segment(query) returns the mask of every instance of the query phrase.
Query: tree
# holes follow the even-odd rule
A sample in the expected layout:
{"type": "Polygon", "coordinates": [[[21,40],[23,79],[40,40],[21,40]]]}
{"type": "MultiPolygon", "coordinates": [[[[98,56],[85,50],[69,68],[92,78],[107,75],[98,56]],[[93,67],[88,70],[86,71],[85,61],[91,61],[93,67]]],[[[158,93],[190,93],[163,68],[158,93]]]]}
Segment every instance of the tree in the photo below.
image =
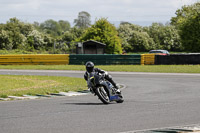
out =
{"type": "Polygon", "coordinates": [[[89,28],[86,31],[77,41],[82,41],[93,40],[101,42],[106,44],[106,53],[109,54],[118,54],[122,53],[121,42],[120,38],[118,37],[118,33],[115,27],[106,20],[107,19],[102,18],[97,21],[96,21],[94,25],[93,25],[89,28]]]}
{"type": "Polygon", "coordinates": [[[188,5],[184,5],[183,7],[182,5],[182,8],[177,10],[175,14],[176,14],[176,17],[172,17],[171,20],[171,24],[178,27],[186,20],[189,18],[193,7],[191,6],[193,5],[186,6],[188,5]]]}
{"type": "Polygon", "coordinates": [[[197,2],[197,3],[187,6],[183,6],[182,9],[178,9],[176,12],[176,14],[177,16],[172,18],[171,21],[172,24],[176,26],[179,30],[179,32],[182,44],[184,47],[186,51],[195,52],[200,52],[200,2],[197,2]]]}
{"type": "Polygon", "coordinates": [[[61,28],[62,32],[65,32],[70,30],[70,23],[68,21],[60,20],[58,22],[61,28]]]}
{"type": "Polygon", "coordinates": [[[8,31],[2,30],[0,30],[0,49],[5,49],[9,50],[12,49],[13,45],[12,46],[12,41],[9,37],[8,31]]]}
{"type": "Polygon", "coordinates": [[[123,25],[132,25],[130,22],[122,21],[120,22],[120,26],[123,25]]]}
{"type": "Polygon", "coordinates": [[[62,30],[60,24],[58,22],[51,19],[50,19],[48,20],[47,20],[44,22],[40,24],[40,29],[46,33],[49,34],[54,37],[57,36],[58,36],[62,34],[62,30]]]}
{"type": "Polygon", "coordinates": [[[163,49],[175,51],[180,51],[182,47],[180,40],[180,35],[179,37],[178,30],[174,27],[176,26],[168,25],[164,25],[160,23],[153,23],[151,26],[144,28],[145,30],[154,41],[155,43],[155,48],[158,49],[163,49]]]}
{"type": "Polygon", "coordinates": [[[75,47],[76,42],[75,44],[76,39],[80,38],[83,34],[85,30],[84,29],[76,28],[78,27],[75,27],[71,28],[69,29],[71,30],[64,32],[65,33],[61,36],[62,37],[56,40],[61,43],[66,43],[66,45],[67,45],[69,49],[74,49],[75,47]]]}
{"type": "Polygon", "coordinates": [[[26,38],[24,34],[28,33],[24,30],[26,29],[30,29],[29,25],[19,21],[17,18],[12,18],[4,25],[3,30],[7,31],[6,35],[7,34],[9,38],[9,42],[10,43],[4,44],[9,46],[5,46],[6,48],[10,50],[10,49],[14,49],[21,48],[24,46],[25,46],[26,40],[26,38]],[[24,27],[27,26],[26,28],[24,27]],[[27,28],[28,26],[29,28],[27,28]]]}
{"type": "Polygon", "coordinates": [[[123,49],[127,52],[131,52],[133,50],[132,46],[129,42],[130,40],[133,36],[134,31],[137,31],[142,32],[143,30],[144,29],[140,26],[128,23],[129,22],[121,22],[121,23],[118,29],[118,34],[122,41],[122,45],[123,49]]]}
{"type": "Polygon", "coordinates": [[[44,45],[47,43],[45,42],[44,41],[44,37],[39,31],[35,30],[32,31],[28,34],[27,39],[29,46],[33,48],[39,50],[37,49],[44,48],[44,45]]]}
{"type": "Polygon", "coordinates": [[[79,28],[88,28],[91,24],[91,17],[89,13],[85,11],[81,11],[83,12],[79,12],[78,17],[78,18],[74,20],[75,26],[79,28]]]}
{"type": "Polygon", "coordinates": [[[177,29],[176,30],[175,26],[169,25],[167,25],[163,27],[162,31],[161,36],[163,36],[161,41],[161,45],[163,49],[174,51],[181,51],[183,49],[182,46],[180,38],[180,36],[177,29]]]}
{"type": "Polygon", "coordinates": [[[52,47],[52,39],[47,35],[45,35],[37,30],[36,29],[32,24],[22,22],[16,18],[12,18],[5,24],[1,24],[0,27],[0,49],[5,49],[9,50],[16,49],[21,49],[31,51],[36,49],[39,50],[44,49],[50,47],[52,47]]]}
{"type": "Polygon", "coordinates": [[[155,48],[155,44],[152,38],[151,39],[147,32],[133,31],[132,37],[129,41],[129,42],[132,47],[130,47],[132,52],[136,52],[141,51],[139,52],[148,51],[155,48]]]}
{"type": "Polygon", "coordinates": [[[127,52],[130,52],[132,49],[130,44],[129,43],[129,42],[132,37],[132,35],[134,31],[131,27],[131,24],[126,24],[128,23],[124,24],[120,24],[119,28],[118,29],[118,34],[121,39],[123,49],[127,52]]]}

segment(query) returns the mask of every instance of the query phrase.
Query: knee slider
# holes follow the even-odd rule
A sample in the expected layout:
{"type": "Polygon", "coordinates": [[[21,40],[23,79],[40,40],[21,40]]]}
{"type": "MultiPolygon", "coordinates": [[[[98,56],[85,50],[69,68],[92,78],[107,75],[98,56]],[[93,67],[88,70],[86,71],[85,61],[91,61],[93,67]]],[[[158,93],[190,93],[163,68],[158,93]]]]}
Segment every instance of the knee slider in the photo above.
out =
{"type": "Polygon", "coordinates": [[[112,76],[111,75],[107,75],[108,78],[111,79],[112,79],[112,76]]]}

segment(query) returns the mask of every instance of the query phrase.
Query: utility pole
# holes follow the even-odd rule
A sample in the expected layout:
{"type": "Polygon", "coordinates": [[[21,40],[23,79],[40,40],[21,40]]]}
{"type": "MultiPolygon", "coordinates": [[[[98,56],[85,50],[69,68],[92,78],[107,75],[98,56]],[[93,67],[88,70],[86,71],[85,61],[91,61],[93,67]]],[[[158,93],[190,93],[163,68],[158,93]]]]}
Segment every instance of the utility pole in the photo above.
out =
{"type": "Polygon", "coordinates": [[[56,41],[54,41],[54,45],[53,50],[55,55],[56,44],[56,41]]]}

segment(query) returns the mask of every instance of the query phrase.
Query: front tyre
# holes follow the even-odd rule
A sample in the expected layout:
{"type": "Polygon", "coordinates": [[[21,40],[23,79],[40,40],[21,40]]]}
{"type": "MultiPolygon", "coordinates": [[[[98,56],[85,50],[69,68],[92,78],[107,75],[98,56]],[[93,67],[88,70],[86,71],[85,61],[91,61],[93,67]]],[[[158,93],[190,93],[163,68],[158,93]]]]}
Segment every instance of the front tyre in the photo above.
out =
{"type": "Polygon", "coordinates": [[[119,103],[123,103],[124,101],[123,97],[120,93],[119,98],[121,98],[117,101],[115,102],[119,103]]]}
{"type": "Polygon", "coordinates": [[[108,93],[102,85],[100,88],[99,86],[96,90],[96,94],[103,103],[106,104],[110,103],[109,94],[108,93]]]}

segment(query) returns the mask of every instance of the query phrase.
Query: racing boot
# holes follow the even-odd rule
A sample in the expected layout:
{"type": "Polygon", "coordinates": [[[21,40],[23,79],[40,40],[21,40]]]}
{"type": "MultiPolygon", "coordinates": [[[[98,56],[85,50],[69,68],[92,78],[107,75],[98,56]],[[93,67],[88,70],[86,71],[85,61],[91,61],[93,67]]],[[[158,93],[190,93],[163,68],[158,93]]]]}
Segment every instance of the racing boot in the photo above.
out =
{"type": "Polygon", "coordinates": [[[114,87],[117,94],[121,94],[120,86],[113,81],[112,83],[114,87]]]}
{"type": "Polygon", "coordinates": [[[121,90],[118,88],[120,88],[119,85],[115,84],[114,87],[116,88],[116,92],[117,94],[121,94],[121,90]]]}
{"type": "Polygon", "coordinates": [[[115,83],[110,75],[109,75],[105,77],[107,78],[106,79],[113,85],[116,90],[117,95],[118,94],[121,94],[121,92],[119,88],[120,88],[119,85],[118,85],[115,83]]]}

